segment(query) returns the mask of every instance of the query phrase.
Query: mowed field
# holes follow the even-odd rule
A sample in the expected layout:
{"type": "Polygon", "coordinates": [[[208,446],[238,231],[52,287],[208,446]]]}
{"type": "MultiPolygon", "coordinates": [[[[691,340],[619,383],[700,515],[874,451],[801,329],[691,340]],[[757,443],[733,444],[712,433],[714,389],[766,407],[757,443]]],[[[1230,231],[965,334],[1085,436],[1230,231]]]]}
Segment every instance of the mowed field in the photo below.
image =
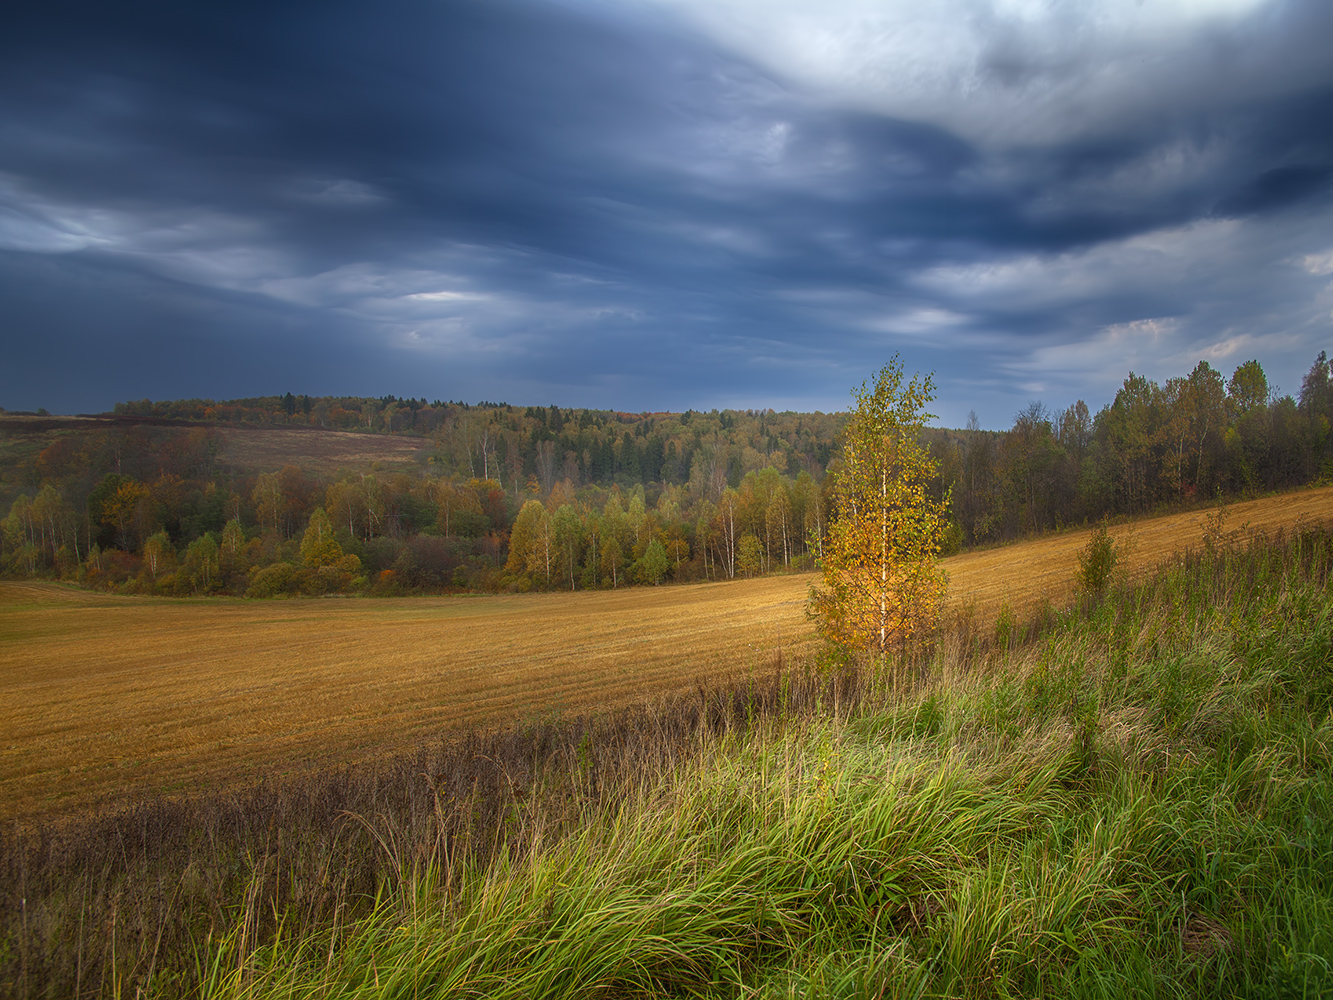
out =
{"type": "MultiPolygon", "coordinates": [[[[797,656],[813,642],[803,609],[812,574],[723,583],[614,591],[492,596],[267,601],[146,599],[93,594],[51,584],[0,583],[0,818],[69,811],[143,795],[181,791],[362,761],[433,738],[451,726],[499,724],[602,709],[772,670],[778,651],[797,656]]],[[[1087,531],[947,559],[951,604],[992,618],[1006,601],[1017,610],[1046,598],[1059,602],[1071,596],[1077,553],[1087,542],[1087,531]]],[[[1333,519],[1333,487],[1232,505],[1226,526],[1271,529],[1333,519]]],[[[1205,515],[1198,512],[1142,521],[1112,531],[1132,544],[1131,570],[1144,570],[1201,539],[1205,515]]]]}
{"type": "MultiPolygon", "coordinates": [[[[298,427],[223,425],[144,420],[142,426],[162,433],[183,435],[202,427],[212,427],[221,435],[223,447],[217,459],[225,466],[258,472],[275,471],[292,464],[309,473],[331,475],[343,469],[392,471],[416,469],[433,444],[429,438],[298,427]]],[[[39,417],[0,414],[0,470],[14,469],[62,436],[132,430],[136,425],[135,420],[120,418],[55,416],[39,417]]]]}
{"type": "Polygon", "coordinates": [[[261,471],[276,470],[292,464],[309,473],[332,474],[343,468],[358,470],[369,468],[393,470],[415,467],[424,451],[431,447],[431,441],[425,438],[305,428],[241,427],[224,427],[219,430],[225,443],[218,461],[236,467],[261,471]]]}

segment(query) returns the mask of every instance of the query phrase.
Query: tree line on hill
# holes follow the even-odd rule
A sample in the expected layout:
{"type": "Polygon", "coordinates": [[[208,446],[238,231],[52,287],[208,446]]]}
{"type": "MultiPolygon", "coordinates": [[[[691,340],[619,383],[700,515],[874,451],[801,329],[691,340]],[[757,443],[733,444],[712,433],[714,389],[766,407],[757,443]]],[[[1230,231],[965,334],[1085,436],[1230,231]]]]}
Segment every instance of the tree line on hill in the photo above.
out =
{"type": "Polygon", "coordinates": [[[976,431],[944,432],[945,444],[938,452],[944,478],[954,484],[953,512],[966,544],[1002,540],[1112,515],[1127,515],[1229,495],[1272,491],[1333,478],[1330,425],[1333,420],[1333,381],[1326,352],[1321,351],[1303,379],[1298,397],[1271,392],[1263,367],[1255,359],[1237,366],[1229,380],[1203,360],[1187,375],[1168,379],[1163,386],[1130,372],[1112,402],[1093,417],[1082,400],[1056,413],[1035,402],[1017,414],[1010,431],[989,435],[976,431]]]}
{"type": "Polygon", "coordinates": [[[501,403],[427,402],[423,399],[294,396],[287,395],[218,402],[203,400],[117,403],[114,416],[273,427],[302,427],[426,437],[433,441],[432,472],[497,480],[518,493],[534,479],[548,495],[557,480],[619,486],[624,490],[654,482],[680,484],[694,476],[718,473],[709,463],[721,462],[720,472],[734,484],[746,471],[773,463],[795,475],[802,468],[820,476],[832,454],[845,416],[840,414],[715,410],[708,413],[623,413],[615,411],[550,407],[516,407],[501,403]],[[695,459],[701,455],[702,466],[696,472],[695,459]]]}
{"type": "MultiPolygon", "coordinates": [[[[118,403],[117,415],[157,419],[65,433],[4,471],[8,508],[0,533],[0,570],[13,577],[52,577],[132,592],[182,594],[398,593],[469,589],[592,588],[732,578],[810,565],[829,529],[845,414],[726,411],[644,414],[487,404],[288,395],[245,400],[118,403]],[[414,472],[346,470],[325,477],[293,465],[261,473],[227,463],[219,423],[353,429],[366,433],[418,435],[423,439],[423,462],[414,472]]],[[[1082,400],[1057,413],[1033,402],[1006,431],[926,429],[923,436],[939,471],[930,488],[937,499],[952,495],[946,550],[1228,494],[1286,488],[1333,476],[1329,451],[1333,388],[1327,356],[1321,351],[1295,396],[1273,394],[1257,360],[1239,365],[1228,380],[1206,362],[1162,386],[1130,373],[1113,401],[1094,415],[1082,400]]]]}

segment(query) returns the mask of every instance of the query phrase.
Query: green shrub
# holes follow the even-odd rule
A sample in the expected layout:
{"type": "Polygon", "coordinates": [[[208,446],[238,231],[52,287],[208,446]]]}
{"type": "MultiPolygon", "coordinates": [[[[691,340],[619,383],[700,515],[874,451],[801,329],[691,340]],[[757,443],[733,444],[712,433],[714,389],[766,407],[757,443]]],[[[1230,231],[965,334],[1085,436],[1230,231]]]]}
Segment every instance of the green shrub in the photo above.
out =
{"type": "Polygon", "coordinates": [[[247,597],[268,598],[286,594],[294,594],[300,585],[299,575],[295,566],[286,562],[279,562],[255,572],[246,591],[247,597]]]}
{"type": "Polygon", "coordinates": [[[1087,545],[1078,554],[1079,569],[1076,578],[1079,588],[1086,592],[1099,595],[1107,588],[1118,560],[1117,542],[1111,536],[1105,518],[1094,531],[1087,545]]]}

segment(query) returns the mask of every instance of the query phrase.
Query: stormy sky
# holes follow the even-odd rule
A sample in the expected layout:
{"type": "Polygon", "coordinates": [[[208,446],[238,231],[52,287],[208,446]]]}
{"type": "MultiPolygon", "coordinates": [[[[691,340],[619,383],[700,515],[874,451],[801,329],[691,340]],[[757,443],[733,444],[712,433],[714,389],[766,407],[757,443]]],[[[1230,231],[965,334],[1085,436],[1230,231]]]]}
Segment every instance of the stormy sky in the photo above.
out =
{"type": "Polygon", "coordinates": [[[29,4],[8,13],[0,50],[0,407],[89,413],[123,399],[348,393],[645,410],[700,408],[846,409],[850,390],[899,352],[908,370],[935,371],[941,424],[1006,427],[1027,402],[1106,404],[1129,369],[1161,381],[1205,359],[1226,373],[1257,357],[1279,389],[1294,393],[1318,350],[1333,348],[1333,3],[1322,0],[410,0],[195,4],[29,4]]]}

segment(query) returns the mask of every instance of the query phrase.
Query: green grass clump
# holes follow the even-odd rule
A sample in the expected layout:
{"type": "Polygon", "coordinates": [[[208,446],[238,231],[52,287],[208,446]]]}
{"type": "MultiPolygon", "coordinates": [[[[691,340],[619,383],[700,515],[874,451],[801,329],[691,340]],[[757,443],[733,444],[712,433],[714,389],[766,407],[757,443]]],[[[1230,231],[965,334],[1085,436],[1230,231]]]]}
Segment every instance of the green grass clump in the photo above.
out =
{"type": "MultiPolygon", "coordinates": [[[[1049,609],[1003,636],[959,625],[928,656],[826,676],[800,672],[611,728],[548,732],[469,756],[494,761],[504,783],[490,798],[458,781],[446,788],[436,764],[402,787],[428,790],[429,809],[365,808],[303,854],[228,855],[241,877],[180,951],[134,981],[144,995],[234,998],[605,997],[1333,997],[1333,604],[1327,595],[1333,533],[1309,532],[1185,557],[1145,582],[1120,581],[1064,611],[1049,609]],[[374,876],[337,885],[339,863],[374,876]],[[329,901],[310,905],[318,881],[329,901]]],[[[112,995],[131,981],[102,974],[95,995],[112,995]]],[[[207,868],[198,857],[172,876],[182,881],[207,868]]]]}

